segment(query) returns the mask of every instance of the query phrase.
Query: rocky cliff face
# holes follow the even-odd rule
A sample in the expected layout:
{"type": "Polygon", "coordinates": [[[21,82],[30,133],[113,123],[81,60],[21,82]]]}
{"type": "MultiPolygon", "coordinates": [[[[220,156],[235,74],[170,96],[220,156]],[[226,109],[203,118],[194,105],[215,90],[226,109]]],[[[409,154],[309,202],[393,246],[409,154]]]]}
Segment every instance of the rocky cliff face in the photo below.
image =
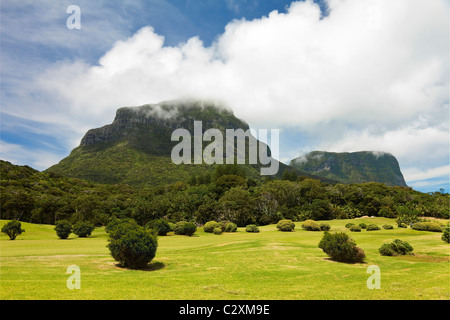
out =
{"type": "Polygon", "coordinates": [[[376,182],[384,183],[389,186],[407,186],[400,169],[399,163],[395,157],[389,153],[368,151],[349,153],[339,153],[315,151],[293,160],[289,164],[293,167],[321,177],[332,179],[346,184],[353,183],[376,182]]]}
{"type": "MultiPolygon", "coordinates": [[[[241,129],[245,131],[249,128],[248,124],[234,116],[232,111],[212,102],[198,101],[170,101],[152,105],[145,105],[138,107],[126,107],[118,109],[114,120],[111,124],[98,128],[89,130],[82,139],[79,147],[75,148],[69,156],[47,170],[68,176],[104,183],[126,183],[134,185],[146,185],[165,184],[177,181],[187,181],[190,175],[197,175],[213,171],[215,163],[211,165],[201,164],[174,164],[171,158],[172,149],[180,142],[171,140],[174,129],[187,129],[193,138],[195,121],[202,121],[202,134],[208,129],[217,129],[223,133],[228,129],[241,129]]],[[[243,165],[249,177],[260,179],[260,168],[267,165],[252,164],[243,165]]],[[[281,176],[287,166],[279,162],[279,170],[277,175],[281,176]]],[[[212,142],[201,141],[203,149],[212,142]]]]}
{"type": "Polygon", "coordinates": [[[133,146],[152,154],[161,154],[170,155],[170,151],[174,144],[171,141],[171,135],[174,130],[180,128],[187,129],[192,135],[194,131],[194,121],[201,120],[204,128],[216,128],[220,130],[241,128],[247,130],[248,124],[238,119],[233,115],[232,111],[216,104],[199,101],[169,101],[158,104],[145,105],[138,107],[124,107],[117,110],[115,119],[112,124],[99,128],[89,130],[85,135],[81,141],[80,146],[96,146],[100,147],[109,142],[126,141],[133,146]]]}

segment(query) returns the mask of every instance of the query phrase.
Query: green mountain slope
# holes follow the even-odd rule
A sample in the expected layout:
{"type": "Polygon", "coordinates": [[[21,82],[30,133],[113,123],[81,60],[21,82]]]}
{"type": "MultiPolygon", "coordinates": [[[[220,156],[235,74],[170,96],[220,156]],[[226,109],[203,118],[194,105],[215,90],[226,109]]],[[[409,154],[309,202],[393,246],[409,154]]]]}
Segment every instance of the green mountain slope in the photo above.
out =
{"type": "MultiPolygon", "coordinates": [[[[66,176],[79,178],[102,183],[125,183],[138,186],[159,185],[180,181],[187,181],[192,175],[202,175],[206,173],[213,173],[217,165],[197,164],[183,164],[177,165],[172,162],[171,155],[172,150],[180,141],[171,141],[171,136],[174,130],[182,128],[188,130],[193,137],[194,129],[194,121],[201,121],[203,132],[210,128],[218,129],[222,132],[225,140],[225,129],[241,129],[245,131],[249,128],[248,124],[235,117],[232,111],[211,102],[197,101],[170,101],[152,105],[146,105],[138,107],[126,107],[118,109],[113,123],[100,128],[89,130],[82,139],[79,147],[75,148],[69,156],[47,170],[66,176]]],[[[260,168],[265,167],[261,163],[251,164],[240,165],[248,178],[261,179],[260,168]]],[[[280,162],[277,178],[289,167],[280,162]]],[[[203,149],[212,142],[207,141],[202,143],[203,149]]],[[[246,157],[248,157],[249,147],[247,141],[246,146],[246,157]]],[[[224,153],[226,148],[224,144],[224,153]]]]}
{"type": "Polygon", "coordinates": [[[350,153],[339,153],[314,151],[304,156],[292,160],[289,164],[293,167],[321,177],[331,179],[348,184],[353,183],[376,182],[380,182],[390,186],[406,186],[404,178],[400,170],[399,164],[396,158],[392,155],[388,153],[366,151],[350,153]]]}

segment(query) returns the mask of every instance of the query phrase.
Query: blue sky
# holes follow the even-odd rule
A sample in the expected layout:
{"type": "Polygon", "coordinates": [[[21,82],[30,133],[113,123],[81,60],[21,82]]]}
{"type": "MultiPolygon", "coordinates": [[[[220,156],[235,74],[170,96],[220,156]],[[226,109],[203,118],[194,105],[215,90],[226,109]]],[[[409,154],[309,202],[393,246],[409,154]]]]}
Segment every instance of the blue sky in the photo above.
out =
{"type": "Polygon", "coordinates": [[[394,5],[384,0],[335,0],[329,1],[237,0],[61,1],[42,0],[16,1],[1,0],[1,133],[0,158],[43,170],[67,156],[88,129],[111,123],[117,107],[158,102],[184,95],[218,99],[230,105],[238,116],[249,122],[253,128],[280,128],[280,159],[285,162],[312,150],[347,152],[369,150],[388,151],[397,157],[408,184],[421,191],[449,190],[449,142],[448,79],[448,63],[448,2],[443,0],[421,1],[400,0],[394,5]],[[81,30],[67,29],[67,7],[74,4],[81,8],[81,30]]]}

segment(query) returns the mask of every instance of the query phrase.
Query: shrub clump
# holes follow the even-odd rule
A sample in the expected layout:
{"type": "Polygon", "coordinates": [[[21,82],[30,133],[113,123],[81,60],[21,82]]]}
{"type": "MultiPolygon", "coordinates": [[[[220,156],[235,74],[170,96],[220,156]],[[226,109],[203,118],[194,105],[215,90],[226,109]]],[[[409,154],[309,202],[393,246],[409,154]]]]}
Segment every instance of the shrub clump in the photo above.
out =
{"type": "Polygon", "coordinates": [[[407,228],[407,224],[402,222],[398,224],[398,228],[407,228]]]}
{"type": "Polygon", "coordinates": [[[221,227],[216,227],[218,228],[214,228],[213,233],[216,235],[221,235],[222,233],[223,232],[221,227]]]}
{"type": "Polygon", "coordinates": [[[316,222],[313,220],[305,220],[302,224],[302,228],[308,231],[320,231],[320,225],[316,222]]]}
{"type": "Polygon", "coordinates": [[[73,227],[73,233],[79,236],[80,237],[87,237],[91,235],[94,230],[94,226],[93,224],[88,222],[78,221],[73,227]]]}
{"type": "Polygon", "coordinates": [[[225,232],[236,232],[237,230],[237,225],[235,223],[229,222],[228,222],[225,227],[225,232]]]}
{"type": "Polygon", "coordinates": [[[391,225],[383,225],[382,228],[388,230],[393,229],[393,226],[391,225]]]}
{"type": "Polygon", "coordinates": [[[181,221],[175,224],[174,233],[178,235],[184,235],[191,236],[196,232],[197,226],[192,222],[181,221]]]}
{"type": "Polygon", "coordinates": [[[367,228],[367,224],[365,223],[360,223],[359,225],[361,229],[366,229],[367,228]]]}
{"type": "Polygon", "coordinates": [[[257,225],[253,224],[251,224],[246,226],[246,232],[253,233],[259,233],[259,229],[257,225]]]}
{"type": "Polygon", "coordinates": [[[127,221],[119,221],[119,222],[110,228],[109,227],[108,247],[113,258],[117,261],[124,267],[132,269],[142,269],[155,257],[158,244],[156,231],[153,229],[146,229],[133,222],[127,221]]]}
{"type": "Polygon", "coordinates": [[[368,231],[372,231],[381,230],[380,227],[375,224],[369,224],[366,229],[368,231]]]}
{"type": "Polygon", "coordinates": [[[7,223],[2,227],[1,232],[6,234],[9,236],[10,240],[15,240],[18,235],[19,235],[26,231],[25,230],[21,228],[21,224],[20,222],[16,220],[12,220],[7,223]]]}
{"type": "Polygon", "coordinates": [[[358,225],[352,225],[349,229],[350,231],[355,232],[361,232],[361,227],[358,225]]]}
{"type": "Polygon", "coordinates": [[[61,239],[67,239],[72,232],[72,226],[69,221],[65,220],[60,220],[56,222],[54,230],[56,231],[57,236],[61,239]]]}
{"type": "Polygon", "coordinates": [[[449,243],[450,243],[450,224],[448,224],[444,227],[442,236],[441,238],[444,242],[449,243]]]}
{"type": "Polygon", "coordinates": [[[211,233],[213,233],[214,229],[219,228],[221,228],[221,224],[215,221],[209,221],[203,226],[204,232],[211,233]]]}
{"type": "Polygon", "coordinates": [[[428,221],[426,222],[417,222],[413,224],[411,228],[415,230],[422,231],[441,232],[443,231],[441,225],[435,222],[428,221]]]}
{"type": "Polygon", "coordinates": [[[363,262],[365,258],[365,253],[361,248],[357,247],[355,241],[346,234],[347,233],[342,232],[331,234],[327,230],[319,243],[318,247],[322,249],[331,259],[340,262],[355,263],[359,262],[363,262]]]}
{"type": "Polygon", "coordinates": [[[321,231],[328,231],[332,228],[331,227],[329,224],[325,223],[320,223],[320,225],[319,226],[321,231]]]}
{"type": "Polygon", "coordinates": [[[295,225],[293,221],[292,220],[284,219],[285,220],[280,220],[277,224],[277,226],[278,230],[283,231],[292,231],[295,229],[295,225]]]}
{"type": "Polygon", "coordinates": [[[412,254],[413,250],[413,248],[408,242],[397,239],[396,239],[391,243],[387,244],[383,244],[379,249],[379,253],[384,256],[390,256],[405,255],[412,254]]]}
{"type": "Polygon", "coordinates": [[[164,219],[155,219],[150,221],[146,224],[146,228],[155,230],[159,236],[166,236],[168,232],[172,231],[168,221],[164,219]]]}
{"type": "Polygon", "coordinates": [[[349,229],[354,225],[356,224],[353,223],[348,223],[344,226],[349,229]]]}

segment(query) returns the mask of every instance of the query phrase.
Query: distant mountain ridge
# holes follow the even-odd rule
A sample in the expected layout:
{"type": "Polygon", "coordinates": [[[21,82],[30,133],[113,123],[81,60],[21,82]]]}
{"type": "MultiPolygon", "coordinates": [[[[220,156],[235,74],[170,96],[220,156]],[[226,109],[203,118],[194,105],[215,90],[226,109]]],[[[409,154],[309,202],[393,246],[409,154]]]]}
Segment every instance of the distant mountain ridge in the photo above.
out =
{"type": "Polygon", "coordinates": [[[345,184],[371,182],[380,182],[390,186],[407,186],[397,160],[392,154],[378,151],[365,151],[349,153],[348,152],[340,153],[320,151],[314,151],[292,160],[290,166],[324,178],[335,180],[345,184]]]}

